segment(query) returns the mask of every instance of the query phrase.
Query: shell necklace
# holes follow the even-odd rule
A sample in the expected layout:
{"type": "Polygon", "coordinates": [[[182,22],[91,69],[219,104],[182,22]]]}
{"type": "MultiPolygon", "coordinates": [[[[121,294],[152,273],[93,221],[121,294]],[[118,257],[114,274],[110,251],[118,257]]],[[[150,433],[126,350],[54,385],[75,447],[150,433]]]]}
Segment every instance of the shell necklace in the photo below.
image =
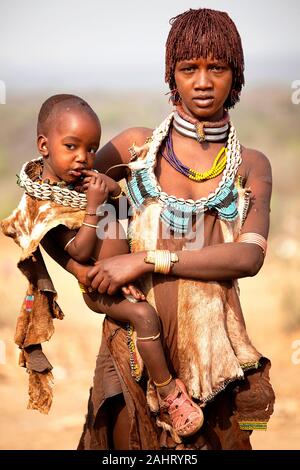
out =
{"type": "Polygon", "coordinates": [[[127,195],[133,208],[141,210],[145,202],[149,198],[154,198],[159,201],[162,207],[160,218],[175,232],[183,234],[188,233],[192,215],[209,210],[217,211],[217,216],[224,220],[232,221],[238,216],[237,205],[237,190],[234,184],[235,179],[238,168],[242,160],[241,155],[240,144],[237,138],[234,126],[230,123],[227,145],[227,160],[222,178],[214,192],[212,192],[206,197],[202,197],[196,200],[179,198],[175,196],[163,192],[158,182],[154,172],[156,164],[156,159],[158,151],[163,141],[168,134],[173,118],[172,112],[153,133],[152,139],[147,154],[144,159],[140,158],[135,161],[129,163],[132,173],[131,179],[126,183],[127,189],[127,195]]]}

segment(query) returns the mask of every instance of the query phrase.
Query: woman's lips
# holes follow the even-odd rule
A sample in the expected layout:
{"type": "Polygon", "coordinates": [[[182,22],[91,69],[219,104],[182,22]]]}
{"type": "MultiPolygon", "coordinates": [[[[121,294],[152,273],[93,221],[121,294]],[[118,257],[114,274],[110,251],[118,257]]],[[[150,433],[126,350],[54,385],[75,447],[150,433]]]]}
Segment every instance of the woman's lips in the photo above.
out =
{"type": "Polygon", "coordinates": [[[196,106],[203,107],[207,107],[212,105],[214,101],[214,98],[212,97],[202,97],[204,98],[196,97],[198,98],[193,98],[193,101],[198,105],[196,106]]]}

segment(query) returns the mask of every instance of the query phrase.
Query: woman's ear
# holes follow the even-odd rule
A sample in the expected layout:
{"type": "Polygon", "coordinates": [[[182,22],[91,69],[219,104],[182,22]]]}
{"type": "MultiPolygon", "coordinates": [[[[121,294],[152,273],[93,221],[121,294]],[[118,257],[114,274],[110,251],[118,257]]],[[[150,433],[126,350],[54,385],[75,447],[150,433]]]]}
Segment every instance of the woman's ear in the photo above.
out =
{"type": "Polygon", "coordinates": [[[49,156],[48,146],[48,142],[47,137],[46,137],[43,135],[39,135],[37,139],[37,145],[39,153],[45,158],[49,156]]]}

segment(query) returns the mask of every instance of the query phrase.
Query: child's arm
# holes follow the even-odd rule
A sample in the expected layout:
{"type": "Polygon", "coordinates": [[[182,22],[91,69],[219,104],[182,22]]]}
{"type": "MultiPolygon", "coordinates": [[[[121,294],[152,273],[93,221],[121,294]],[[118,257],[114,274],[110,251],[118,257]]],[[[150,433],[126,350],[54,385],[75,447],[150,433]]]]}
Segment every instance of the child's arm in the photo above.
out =
{"type": "Polygon", "coordinates": [[[88,181],[87,194],[87,204],[86,213],[83,224],[75,236],[71,236],[70,233],[62,233],[61,238],[65,251],[67,251],[72,258],[81,263],[89,260],[93,253],[98,239],[96,231],[100,217],[96,215],[96,213],[98,206],[106,201],[110,192],[116,193],[120,191],[119,184],[110,179],[108,180],[104,176],[98,173],[90,171],[85,172],[88,181]]]}

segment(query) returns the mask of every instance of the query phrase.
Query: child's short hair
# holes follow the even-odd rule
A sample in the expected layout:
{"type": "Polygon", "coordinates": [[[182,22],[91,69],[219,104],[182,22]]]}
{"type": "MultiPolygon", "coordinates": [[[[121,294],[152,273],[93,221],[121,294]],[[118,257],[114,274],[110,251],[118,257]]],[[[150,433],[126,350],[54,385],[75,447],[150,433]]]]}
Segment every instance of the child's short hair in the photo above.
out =
{"type": "Polygon", "coordinates": [[[47,134],[49,127],[51,123],[55,108],[62,103],[65,103],[65,108],[70,107],[80,107],[94,117],[99,121],[99,120],[96,114],[87,102],[81,98],[75,95],[69,94],[58,94],[50,97],[43,103],[39,112],[37,126],[37,134],[47,134]]]}
{"type": "Polygon", "coordinates": [[[240,36],[234,23],[227,13],[204,8],[195,10],[191,9],[171,19],[170,23],[172,26],[167,39],[166,46],[166,61],[165,80],[169,85],[170,90],[176,89],[176,84],[174,76],[176,62],[184,60],[195,59],[201,57],[207,58],[210,54],[216,59],[225,61],[231,67],[233,74],[233,82],[231,91],[224,105],[226,109],[233,107],[239,100],[241,90],[244,84],[244,59],[242,45],[240,36]]]}

